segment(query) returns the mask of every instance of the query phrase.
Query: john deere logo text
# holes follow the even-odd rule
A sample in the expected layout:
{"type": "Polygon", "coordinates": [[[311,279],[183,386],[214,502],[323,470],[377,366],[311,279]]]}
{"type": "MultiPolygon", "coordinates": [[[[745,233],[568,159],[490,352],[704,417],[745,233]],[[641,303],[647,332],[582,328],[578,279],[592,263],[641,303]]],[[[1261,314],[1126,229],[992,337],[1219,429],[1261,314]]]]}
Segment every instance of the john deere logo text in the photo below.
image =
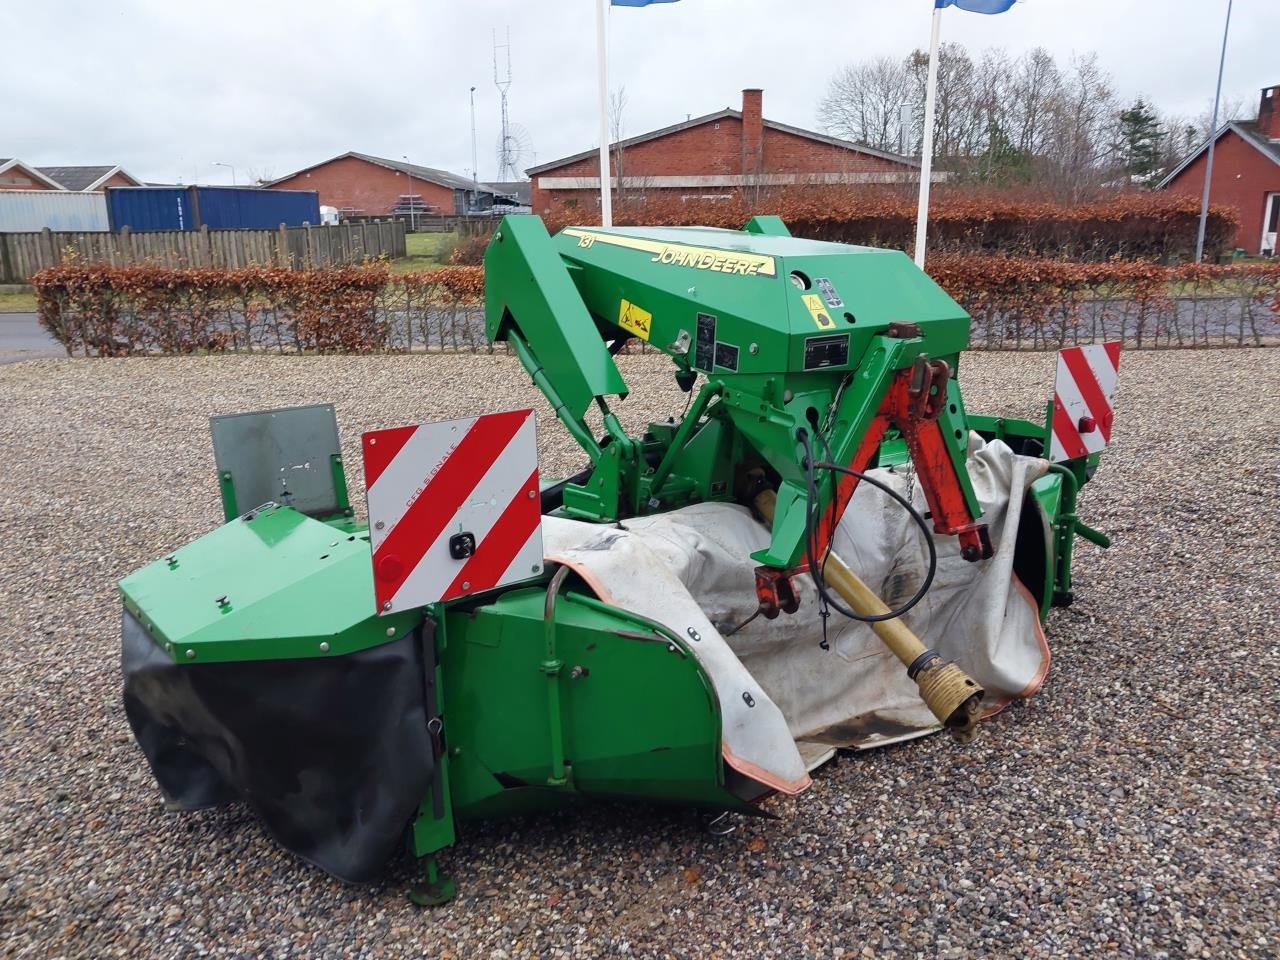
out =
{"type": "Polygon", "coordinates": [[[753,276],[761,274],[773,275],[773,259],[768,257],[689,247],[664,245],[658,253],[651,258],[651,262],[747,276],[753,276]]]}
{"type": "Polygon", "coordinates": [[[666,243],[641,237],[585,230],[581,228],[566,228],[562,234],[577,239],[579,248],[591,248],[599,244],[646,252],[651,255],[650,262],[745,276],[777,276],[774,257],[746,252],[736,252],[666,243]]]}

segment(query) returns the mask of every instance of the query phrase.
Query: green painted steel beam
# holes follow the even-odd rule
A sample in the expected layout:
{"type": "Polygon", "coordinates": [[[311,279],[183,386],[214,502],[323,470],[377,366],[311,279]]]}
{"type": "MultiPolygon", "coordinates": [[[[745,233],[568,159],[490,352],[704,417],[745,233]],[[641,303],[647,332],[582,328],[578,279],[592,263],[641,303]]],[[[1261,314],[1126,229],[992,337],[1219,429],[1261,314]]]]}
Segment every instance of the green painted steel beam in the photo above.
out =
{"type": "Polygon", "coordinates": [[[486,333],[490,340],[504,340],[513,319],[537,365],[543,368],[570,416],[580,419],[597,396],[626,395],[627,389],[590,313],[576,292],[568,272],[539,218],[532,216],[510,216],[503,219],[485,255],[486,333]]]}

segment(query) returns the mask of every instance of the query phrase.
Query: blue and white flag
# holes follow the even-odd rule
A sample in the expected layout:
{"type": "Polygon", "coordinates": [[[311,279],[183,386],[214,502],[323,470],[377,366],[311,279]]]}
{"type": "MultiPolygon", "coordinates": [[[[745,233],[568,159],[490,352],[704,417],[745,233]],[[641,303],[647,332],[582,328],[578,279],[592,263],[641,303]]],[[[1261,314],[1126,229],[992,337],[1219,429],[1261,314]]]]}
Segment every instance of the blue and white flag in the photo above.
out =
{"type": "MultiPolygon", "coordinates": [[[[966,11],[983,14],[996,14],[1008,11],[1017,0],[935,0],[935,7],[942,8],[953,6],[966,11]]],[[[613,0],[615,4],[621,0],[613,0]]]]}
{"type": "Polygon", "coordinates": [[[676,0],[610,0],[611,5],[615,6],[634,7],[643,7],[655,3],[661,3],[676,2],[676,0]]]}

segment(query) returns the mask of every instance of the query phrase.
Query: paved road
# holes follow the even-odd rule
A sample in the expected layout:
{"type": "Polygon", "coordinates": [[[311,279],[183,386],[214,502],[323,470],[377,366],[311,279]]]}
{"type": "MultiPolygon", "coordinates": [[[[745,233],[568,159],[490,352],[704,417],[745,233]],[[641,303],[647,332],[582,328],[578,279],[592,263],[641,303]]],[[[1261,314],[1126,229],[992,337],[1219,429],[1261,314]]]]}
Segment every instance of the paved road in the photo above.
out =
{"type": "Polygon", "coordinates": [[[48,357],[65,357],[65,350],[39,325],[35,313],[0,313],[0,363],[9,363],[24,360],[48,357]]]}

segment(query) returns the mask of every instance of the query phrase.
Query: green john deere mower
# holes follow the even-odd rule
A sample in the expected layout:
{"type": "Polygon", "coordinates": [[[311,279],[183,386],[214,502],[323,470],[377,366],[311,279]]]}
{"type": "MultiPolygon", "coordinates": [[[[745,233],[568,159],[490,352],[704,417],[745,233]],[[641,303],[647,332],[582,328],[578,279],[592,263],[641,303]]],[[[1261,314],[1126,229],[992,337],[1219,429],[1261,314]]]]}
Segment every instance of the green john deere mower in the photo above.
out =
{"type": "Polygon", "coordinates": [[[1107,539],[1078,520],[1074,504],[1110,435],[1118,344],[1064,350],[1045,424],[967,412],[960,391],[970,318],[902,253],[792,238],[777,218],[754,218],[742,232],[702,228],[568,228],[551,237],[535,216],[504,219],[486,254],[486,335],[513,353],[547,401],[546,411],[489,411],[443,423],[390,426],[362,437],[368,524],[353,517],[332,406],[314,406],[214,418],[213,435],[225,524],[122,579],[124,699],[129,720],[167,802],[181,810],[246,800],[283,846],[346,881],[370,880],[405,846],[425,862],[419,902],[447,901],[454,888],[436,862],[468,820],[541,810],[599,796],[752,814],[772,792],[799,793],[837,748],[865,748],[949,728],[963,742],[983,717],[1040,686],[1049,661],[1040,624],[1052,605],[1070,602],[1072,545],[1077,535],[1105,547],[1107,539]],[[667,356],[688,402],[685,414],[629,435],[613,412],[629,393],[614,356],[639,342],[667,356]],[[537,428],[566,431],[583,449],[586,467],[569,478],[538,475],[537,428]]]}

